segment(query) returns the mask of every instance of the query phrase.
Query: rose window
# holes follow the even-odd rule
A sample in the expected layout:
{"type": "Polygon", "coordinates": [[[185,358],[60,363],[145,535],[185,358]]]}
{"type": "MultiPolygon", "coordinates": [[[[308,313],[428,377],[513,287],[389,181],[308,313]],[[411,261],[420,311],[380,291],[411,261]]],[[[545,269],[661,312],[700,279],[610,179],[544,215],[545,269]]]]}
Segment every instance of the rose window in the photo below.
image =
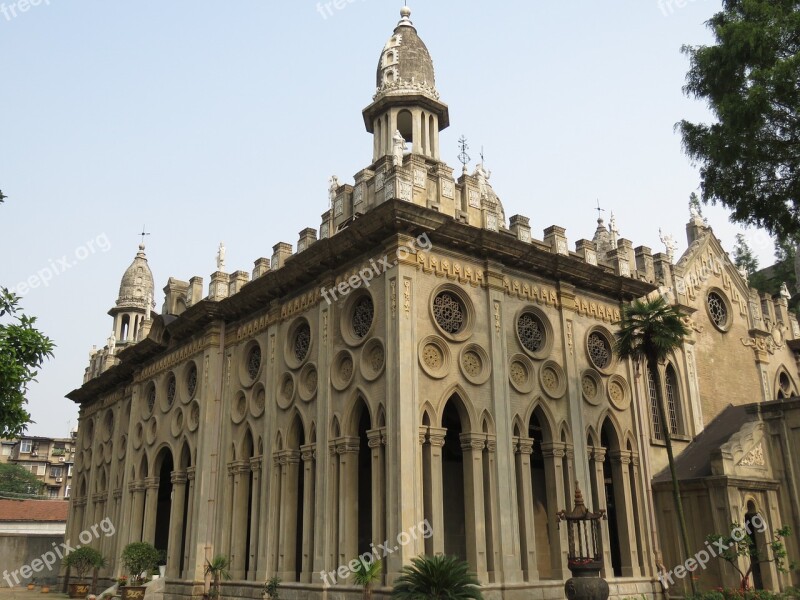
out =
{"type": "Polygon", "coordinates": [[[433,313],[436,321],[443,331],[452,335],[459,333],[465,327],[466,317],[466,310],[462,302],[455,294],[448,292],[442,292],[435,297],[433,304],[433,313]]]}
{"type": "Polygon", "coordinates": [[[611,363],[611,348],[607,339],[601,334],[597,332],[593,332],[589,337],[587,343],[588,350],[591,361],[598,369],[606,369],[611,363]]]}
{"type": "Polygon", "coordinates": [[[530,313],[524,313],[519,318],[517,324],[517,331],[522,345],[529,351],[534,353],[540,351],[544,346],[545,339],[544,328],[540,320],[534,315],[530,313]]]}
{"type": "Polygon", "coordinates": [[[352,325],[354,334],[357,338],[362,339],[367,335],[371,327],[374,317],[374,305],[371,297],[365,294],[355,303],[352,318],[352,325]]]}

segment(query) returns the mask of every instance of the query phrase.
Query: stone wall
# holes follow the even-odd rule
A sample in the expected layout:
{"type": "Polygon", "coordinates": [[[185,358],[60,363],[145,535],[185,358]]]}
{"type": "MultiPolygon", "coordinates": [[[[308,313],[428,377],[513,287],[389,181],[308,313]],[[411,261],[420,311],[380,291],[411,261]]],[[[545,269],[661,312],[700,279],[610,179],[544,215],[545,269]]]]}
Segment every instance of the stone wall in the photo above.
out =
{"type": "MultiPolygon", "coordinates": [[[[41,535],[12,535],[0,533],[0,565],[3,571],[0,581],[0,587],[9,587],[9,579],[14,586],[18,585],[12,573],[24,566],[39,566],[31,563],[36,559],[41,559],[42,555],[49,551],[53,551],[53,544],[57,545],[64,542],[64,535],[45,534],[41,535]],[[9,575],[7,579],[3,577],[7,571],[9,575]]],[[[32,575],[38,583],[48,583],[52,585],[56,584],[61,561],[59,561],[49,569],[44,568],[32,575]]],[[[19,585],[25,585],[31,580],[22,578],[18,573],[19,585]]]]}

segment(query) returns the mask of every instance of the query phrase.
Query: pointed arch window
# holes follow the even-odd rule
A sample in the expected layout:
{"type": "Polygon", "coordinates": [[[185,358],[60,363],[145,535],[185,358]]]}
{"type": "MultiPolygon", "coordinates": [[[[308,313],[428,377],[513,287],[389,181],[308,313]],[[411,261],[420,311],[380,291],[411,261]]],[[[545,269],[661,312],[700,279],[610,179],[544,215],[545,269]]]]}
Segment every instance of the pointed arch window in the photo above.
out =
{"type": "Polygon", "coordinates": [[[653,435],[656,440],[664,440],[663,430],[658,407],[658,400],[656,387],[656,383],[653,378],[651,373],[648,368],[647,374],[648,386],[650,401],[653,435]]]}
{"type": "Polygon", "coordinates": [[[668,365],[666,370],[665,379],[666,394],[670,432],[673,435],[682,433],[679,405],[678,382],[675,370],[672,365],[668,365]]]}

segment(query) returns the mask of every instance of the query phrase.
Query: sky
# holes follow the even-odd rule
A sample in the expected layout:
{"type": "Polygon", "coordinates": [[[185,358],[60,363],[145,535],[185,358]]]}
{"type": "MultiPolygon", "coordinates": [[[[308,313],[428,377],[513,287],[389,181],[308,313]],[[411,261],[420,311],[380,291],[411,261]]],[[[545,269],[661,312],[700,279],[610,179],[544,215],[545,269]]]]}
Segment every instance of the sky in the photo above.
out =
{"type": "MultiPolygon", "coordinates": [[[[160,312],[167,279],[203,276],[207,287],[220,241],[227,246],[227,269],[251,271],[256,258],[269,257],[276,242],[296,243],[301,229],[318,226],[328,203],[328,178],[335,173],[344,184],[372,161],[372,141],[360,116],[375,92],[375,70],[381,52],[399,18],[400,1],[377,0],[206,1],[0,0],[0,190],[9,197],[0,209],[0,285],[15,289],[32,278],[37,286],[24,292],[22,306],[58,346],[28,393],[32,435],[63,436],[77,423],[77,408],[64,394],[80,386],[92,345],[103,347],[113,328],[109,311],[117,297],[120,279],[136,253],[143,227],[160,312]]],[[[682,44],[709,44],[713,39],[704,24],[721,5],[715,0],[641,0],[545,2],[518,1],[418,0],[411,3],[412,19],[433,57],[438,90],[450,109],[450,127],[441,134],[442,160],[456,168],[459,136],[467,136],[474,167],[481,151],[507,215],[530,216],[535,238],[551,225],[565,226],[570,243],[594,235],[597,203],[615,214],[622,237],[663,252],[658,230],[673,234],[684,252],[688,196],[699,187],[699,173],[682,152],[675,122],[711,120],[705,105],[682,94],[688,63],[680,51],[682,44]]],[[[704,215],[729,250],[742,227],[730,223],[723,207],[705,207],[704,215]]],[[[771,263],[772,246],[766,233],[748,229],[744,233],[764,266],[771,263]]]]}

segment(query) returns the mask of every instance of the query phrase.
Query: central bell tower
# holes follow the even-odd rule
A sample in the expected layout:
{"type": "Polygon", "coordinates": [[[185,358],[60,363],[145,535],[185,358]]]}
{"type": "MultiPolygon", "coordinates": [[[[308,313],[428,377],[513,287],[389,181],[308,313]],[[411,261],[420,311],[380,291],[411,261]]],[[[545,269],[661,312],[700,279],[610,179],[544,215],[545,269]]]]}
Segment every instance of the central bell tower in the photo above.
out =
{"type": "Polygon", "coordinates": [[[439,133],[449,126],[449,113],[447,105],[441,102],[436,88],[433,62],[428,50],[410,19],[411,11],[407,6],[401,9],[401,19],[383,50],[378,64],[376,82],[377,89],[372,102],[363,112],[364,121],[368,132],[374,135],[373,162],[393,153],[399,140],[397,131],[413,154],[440,162],[439,133]]]}

